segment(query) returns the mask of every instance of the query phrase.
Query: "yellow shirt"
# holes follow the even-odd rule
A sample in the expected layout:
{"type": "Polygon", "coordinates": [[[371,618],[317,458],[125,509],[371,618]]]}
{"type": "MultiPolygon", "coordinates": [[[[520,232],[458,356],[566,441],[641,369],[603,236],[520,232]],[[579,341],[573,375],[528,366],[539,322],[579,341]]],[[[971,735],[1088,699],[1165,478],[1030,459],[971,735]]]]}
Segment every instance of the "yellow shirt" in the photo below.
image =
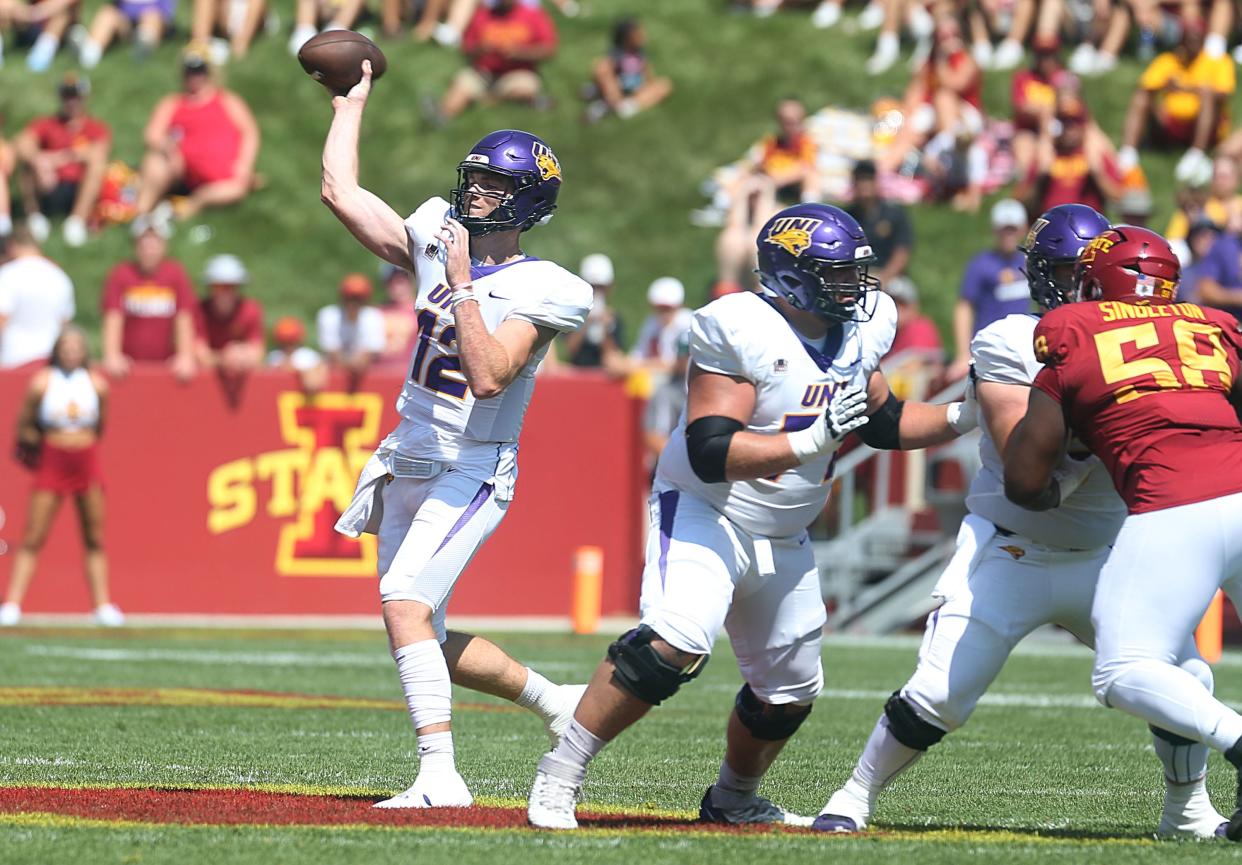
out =
{"type": "MultiPolygon", "coordinates": [[[[1204,215],[1219,227],[1225,228],[1229,223],[1229,219],[1233,208],[1242,208],[1242,197],[1235,197],[1231,203],[1211,196],[1204,202],[1204,215]]],[[[1178,209],[1173,214],[1165,233],[1166,238],[1170,240],[1184,240],[1188,237],[1190,225],[1189,218],[1184,210],[1178,209]]]]}
{"type": "Polygon", "coordinates": [[[1228,95],[1234,92],[1236,84],[1233,60],[1227,55],[1215,58],[1208,56],[1206,52],[1201,52],[1188,66],[1184,66],[1176,54],[1166,51],[1155,58],[1141,76],[1140,85],[1145,90],[1158,91],[1170,86],[1187,89],[1170,92],[1162,95],[1164,112],[1170,118],[1187,123],[1197,116],[1200,110],[1200,98],[1198,94],[1190,91],[1207,88],[1218,94],[1228,95]]]}

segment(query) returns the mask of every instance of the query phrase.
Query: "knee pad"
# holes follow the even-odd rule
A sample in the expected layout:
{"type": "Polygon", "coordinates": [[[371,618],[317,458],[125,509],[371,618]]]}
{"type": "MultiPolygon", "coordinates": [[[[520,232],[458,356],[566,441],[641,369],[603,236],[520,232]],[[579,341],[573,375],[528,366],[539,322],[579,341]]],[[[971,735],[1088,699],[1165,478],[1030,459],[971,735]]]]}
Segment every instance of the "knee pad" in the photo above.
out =
{"type": "Polygon", "coordinates": [[[735,702],[735,711],[740,721],[755,738],[764,741],[782,741],[792,736],[812,711],[813,703],[799,704],[794,703],[777,705],[766,703],[755,695],[749,684],[744,684],[738,693],[735,702]]]}
{"type": "Polygon", "coordinates": [[[938,742],[946,735],[946,731],[929,723],[921,718],[910,703],[905,700],[898,691],[893,693],[885,705],[884,712],[890,729],[897,740],[907,747],[922,751],[926,750],[938,742]]]}
{"type": "Polygon", "coordinates": [[[627,691],[639,699],[652,705],[657,705],[677,692],[682,684],[698,676],[706,664],[709,656],[700,656],[684,669],[668,662],[650,643],[660,636],[649,626],[641,625],[623,635],[609,646],[607,656],[614,665],[613,680],[627,691]]]}

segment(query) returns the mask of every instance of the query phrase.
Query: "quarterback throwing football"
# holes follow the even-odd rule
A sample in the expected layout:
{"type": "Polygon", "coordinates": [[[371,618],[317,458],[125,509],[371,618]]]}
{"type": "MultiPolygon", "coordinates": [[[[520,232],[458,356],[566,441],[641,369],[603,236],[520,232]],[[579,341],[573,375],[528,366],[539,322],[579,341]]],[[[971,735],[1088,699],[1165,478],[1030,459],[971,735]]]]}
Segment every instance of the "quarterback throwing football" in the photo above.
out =
{"type": "MultiPolygon", "coordinates": [[[[1091,617],[1096,632],[1095,695],[1105,705],[1132,713],[1186,745],[1202,743],[1220,750],[1242,773],[1242,716],[1215,699],[1204,681],[1182,666],[1190,637],[1219,587],[1242,602],[1242,427],[1236,411],[1242,340],[1237,321],[1225,312],[1174,301],[1181,268],[1165,238],[1144,228],[1117,225],[1092,241],[1080,256],[1074,277],[1079,301],[1048,313],[1034,331],[1034,352],[1045,365],[1035,379],[1026,413],[1016,428],[1005,458],[1005,492],[1015,502],[1034,511],[1056,507],[1063,494],[1055,474],[1071,430],[1104,463],[1129,511],[1099,578],[1091,617]]],[[[1241,807],[1222,830],[1232,840],[1242,840],[1241,807]]]]}
{"type": "Polygon", "coordinates": [[[725,296],[697,312],[691,328],[687,407],[658,462],[641,599],[641,624],[611,645],[559,746],[541,760],[528,805],[529,822],[543,828],[576,829],[575,800],[590,760],[613,738],[700,673],[722,628],[728,633],[745,682],[728,721],[726,754],[718,778],[701,799],[701,819],[729,823],[790,822],[790,814],[756,794],[762,778],[788,739],[806,719],[823,684],[820,649],[825,612],[806,528],[827,503],[835,451],[852,430],[876,448],[918,448],[950,440],[973,426],[972,407],[903,403],[894,397],[878,367],[895,334],[896,307],[867,272],[875,257],[857,221],[837,207],[804,203],[781,211],[763,227],[756,243],[763,296],[748,293],[725,296]]]}
{"type": "Polygon", "coordinates": [[[580,328],[593,300],[590,286],[557,265],[521,253],[520,234],[551,216],[561,183],[561,169],[551,149],[533,134],[511,130],[496,131],[479,141],[460,164],[451,202],[431,197],[405,221],[382,199],[358,185],[358,133],[371,82],[370,62],[363,61],[363,79],[347,95],[333,98],[334,117],[323,152],[322,199],[362,244],[385,261],[413,271],[417,281],[418,338],[409,373],[396,405],[402,421],[381,443],[364,470],[353,500],[337,527],[352,537],[365,531],[378,533],[378,567],[384,620],[418,742],[420,769],[413,786],[377,807],[410,808],[468,806],[473,798],[456,769],[450,724],[451,682],[515,701],[542,716],[554,739],[568,724],[581,689],[553,685],[484,639],[444,629],[445,607],[464,568],[504,517],[514,493],[518,437],[535,382],[534,373],[555,334],[580,328]]]}

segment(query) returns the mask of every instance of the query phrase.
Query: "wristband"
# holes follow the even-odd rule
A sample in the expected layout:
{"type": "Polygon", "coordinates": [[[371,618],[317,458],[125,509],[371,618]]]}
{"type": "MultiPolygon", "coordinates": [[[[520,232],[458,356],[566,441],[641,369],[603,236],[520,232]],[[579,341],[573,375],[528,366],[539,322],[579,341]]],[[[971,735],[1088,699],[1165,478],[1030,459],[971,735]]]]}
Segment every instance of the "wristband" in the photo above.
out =
{"type": "Polygon", "coordinates": [[[820,419],[814,424],[808,428],[787,433],[787,439],[793,454],[801,465],[811,460],[823,456],[835,449],[829,446],[834,443],[827,433],[827,425],[820,419]]]}
{"type": "Polygon", "coordinates": [[[946,408],[946,420],[949,426],[959,435],[963,435],[975,429],[978,425],[976,403],[967,404],[959,401],[948,404],[946,408]]]}
{"type": "Polygon", "coordinates": [[[455,309],[458,303],[472,301],[477,303],[478,301],[472,289],[474,283],[468,282],[461,286],[454,288],[450,297],[450,307],[455,309]]]}

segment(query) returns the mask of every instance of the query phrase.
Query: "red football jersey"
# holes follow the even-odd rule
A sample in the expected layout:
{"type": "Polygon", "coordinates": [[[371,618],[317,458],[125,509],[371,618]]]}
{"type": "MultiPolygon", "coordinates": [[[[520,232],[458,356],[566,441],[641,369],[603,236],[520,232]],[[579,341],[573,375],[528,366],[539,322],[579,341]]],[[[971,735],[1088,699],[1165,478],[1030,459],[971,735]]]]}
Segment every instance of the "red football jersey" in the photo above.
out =
{"type": "Polygon", "coordinates": [[[1046,314],[1035,330],[1035,353],[1045,365],[1033,384],[1061,404],[1074,434],[1104,462],[1131,513],[1142,513],[1205,500],[1242,491],[1242,424],[1229,398],[1241,368],[1242,338],[1237,320],[1227,313],[1186,303],[1164,304],[1105,301],[1068,304],[1046,314]]]}

